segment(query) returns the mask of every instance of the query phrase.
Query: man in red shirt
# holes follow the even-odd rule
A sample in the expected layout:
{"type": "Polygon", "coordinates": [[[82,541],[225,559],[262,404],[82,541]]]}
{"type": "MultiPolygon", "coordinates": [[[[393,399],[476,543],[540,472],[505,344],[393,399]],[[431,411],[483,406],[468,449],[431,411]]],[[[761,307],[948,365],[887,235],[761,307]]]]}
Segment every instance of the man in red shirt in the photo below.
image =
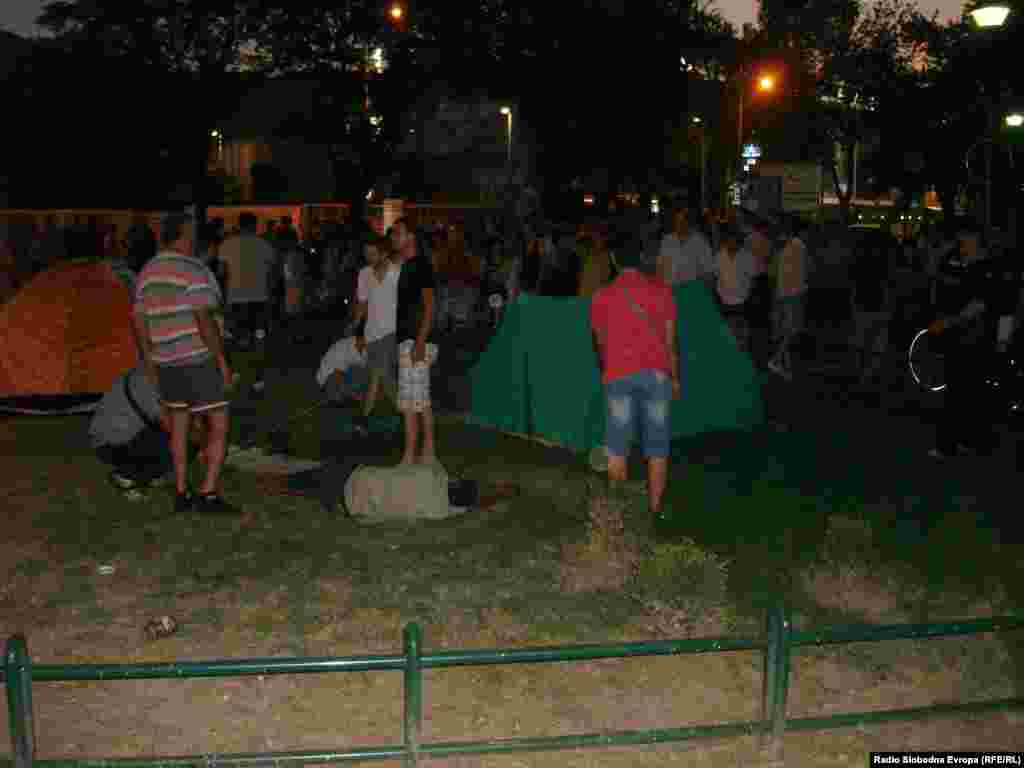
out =
{"type": "Polygon", "coordinates": [[[643,272],[645,249],[642,237],[632,234],[623,238],[615,253],[616,261],[622,271],[617,280],[595,292],[590,309],[590,317],[608,399],[608,415],[606,433],[609,480],[620,484],[627,480],[627,461],[636,428],[641,427],[643,451],[648,460],[649,509],[654,516],[660,515],[665,487],[671,435],[670,422],[670,401],[680,397],[679,360],[676,333],[676,305],[671,288],[656,276],[643,272]]]}

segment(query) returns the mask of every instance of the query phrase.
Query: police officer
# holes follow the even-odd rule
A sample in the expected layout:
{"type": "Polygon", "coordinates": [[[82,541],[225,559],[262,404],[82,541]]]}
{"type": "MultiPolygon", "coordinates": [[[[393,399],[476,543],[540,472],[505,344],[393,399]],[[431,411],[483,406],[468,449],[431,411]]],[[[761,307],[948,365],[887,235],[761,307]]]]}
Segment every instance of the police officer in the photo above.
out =
{"type": "Polygon", "coordinates": [[[996,262],[981,242],[979,228],[969,221],[959,228],[957,257],[952,263],[952,276],[939,307],[941,314],[930,326],[930,332],[942,335],[946,364],[946,387],[944,408],[938,424],[936,445],[928,454],[939,459],[970,452],[989,453],[994,447],[993,425],[997,405],[986,386],[986,378],[993,370],[1002,290],[1001,275],[996,262]]]}

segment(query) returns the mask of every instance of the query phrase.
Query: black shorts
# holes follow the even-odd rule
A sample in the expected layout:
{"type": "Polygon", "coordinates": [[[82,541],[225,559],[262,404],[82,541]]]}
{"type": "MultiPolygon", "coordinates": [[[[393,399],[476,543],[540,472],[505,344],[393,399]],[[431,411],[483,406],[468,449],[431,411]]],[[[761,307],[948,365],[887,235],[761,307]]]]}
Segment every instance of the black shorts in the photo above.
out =
{"type": "Polygon", "coordinates": [[[213,360],[210,359],[200,363],[176,366],[172,365],[157,366],[157,374],[159,393],[162,405],[172,410],[187,409],[194,413],[226,407],[228,403],[223,376],[213,360]]]}

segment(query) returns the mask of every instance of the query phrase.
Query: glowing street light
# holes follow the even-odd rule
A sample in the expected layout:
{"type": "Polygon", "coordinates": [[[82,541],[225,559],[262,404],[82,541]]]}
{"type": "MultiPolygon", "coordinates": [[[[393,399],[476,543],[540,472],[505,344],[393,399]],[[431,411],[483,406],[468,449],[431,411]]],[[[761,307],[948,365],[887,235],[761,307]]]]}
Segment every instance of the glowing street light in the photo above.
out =
{"type": "MultiPolygon", "coordinates": [[[[738,105],[737,134],[737,144],[741,152],[744,145],[744,99],[749,81],[746,79],[752,74],[745,65],[739,72],[740,81],[738,105]]],[[[758,77],[755,82],[756,91],[764,92],[769,92],[774,91],[776,80],[774,75],[765,73],[758,77]]]]}
{"type": "Polygon", "coordinates": [[[974,10],[970,14],[977,25],[982,29],[1001,27],[1004,23],[1009,15],[1011,10],[1008,5],[998,2],[984,3],[980,5],[974,10]]]}
{"type": "Polygon", "coordinates": [[[1005,116],[1005,124],[1009,127],[1015,128],[1024,125],[1024,115],[1017,113],[1005,116]]]}
{"type": "Polygon", "coordinates": [[[400,4],[396,3],[392,4],[388,12],[391,20],[396,23],[401,22],[404,17],[404,8],[400,4]]]}

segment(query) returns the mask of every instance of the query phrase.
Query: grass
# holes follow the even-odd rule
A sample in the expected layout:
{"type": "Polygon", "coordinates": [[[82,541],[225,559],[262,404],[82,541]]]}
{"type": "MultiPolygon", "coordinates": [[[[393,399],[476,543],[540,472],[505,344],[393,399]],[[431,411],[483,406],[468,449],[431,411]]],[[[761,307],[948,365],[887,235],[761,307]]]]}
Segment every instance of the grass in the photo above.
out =
{"type": "MultiPolygon", "coordinates": [[[[240,528],[233,520],[173,517],[170,495],[158,492],[142,504],[128,504],[103,482],[103,469],[89,456],[84,417],[9,420],[20,454],[19,491],[35,498],[36,524],[67,563],[127,560],[151,574],[159,587],[152,598],[167,607],[182,593],[213,592],[242,584],[255,601],[277,590],[288,593],[287,621],[295,652],[302,651],[306,631],[315,620],[313,585],[321,578],[347,578],[355,608],[397,610],[404,616],[434,619],[451,604],[470,610],[498,606],[545,634],[582,638],[625,623],[637,611],[637,601],[624,594],[566,595],[557,591],[560,550],[580,538],[586,522],[587,468],[582,457],[439,417],[437,430],[442,459],[450,474],[487,482],[514,481],[522,487],[522,497],[501,511],[421,524],[363,527],[325,511],[312,499],[264,496],[247,473],[226,471],[225,494],[254,513],[252,525],[240,528]],[[60,482],[60,473],[76,474],[76,481],[60,482]],[[53,445],[65,445],[65,455],[53,456],[53,445]]],[[[685,591],[708,603],[728,599],[739,615],[758,618],[775,595],[783,594],[808,621],[863,618],[819,603],[801,573],[846,567],[878,572],[901,582],[908,593],[918,594],[917,619],[1004,590],[1008,606],[1021,606],[1021,566],[1016,558],[987,556],[1001,549],[995,532],[981,523],[989,499],[933,484],[915,485],[916,474],[905,466],[881,483],[868,466],[822,449],[819,437],[764,432],[709,436],[678,443],[666,501],[672,521],[659,532],[670,542],[686,537],[729,566],[724,575],[726,596],[708,597],[706,573],[687,576],[685,591]],[[829,539],[831,519],[862,521],[868,534],[829,539]]],[[[267,383],[264,397],[241,396],[229,441],[239,444],[306,408],[318,394],[309,373],[270,371],[260,350],[234,352],[232,362],[243,394],[259,379],[267,383]]],[[[295,420],[289,430],[292,456],[317,459],[337,427],[323,410],[295,420]]],[[[68,564],[63,601],[90,605],[89,584],[68,564]]],[[[27,578],[44,568],[45,559],[22,563],[27,578]]],[[[642,523],[643,503],[635,504],[627,525],[642,523]]],[[[642,468],[634,465],[631,477],[642,477],[642,468]]],[[[398,459],[398,441],[388,457],[398,459]]]]}
{"type": "MultiPolygon", "coordinates": [[[[759,632],[767,603],[780,593],[787,598],[800,628],[866,620],[930,621],[1019,607],[1020,568],[979,521],[989,500],[962,489],[939,507],[937,491],[878,489],[858,478],[842,481],[829,474],[830,458],[799,436],[788,441],[767,434],[715,436],[678,445],[667,499],[675,514],[657,538],[644,537],[639,576],[622,590],[567,595],[559,586],[564,552],[588,538],[588,470],[582,457],[441,418],[437,429],[442,458],[450,473],[490,482],[512,480],[522,485],[522,497],[492,511],[418,524],[363,526],[324,510],[314,499],[263,496],[250,474],[232,470],[225,475],[225,494],[252,513],[251,520],[173,516],[169,493],[158,490],[147,503],[126,503],[107,483],[84,438],[87,418],[5,421],[18,450],[10,480],[44,544],[11,554],[13,599],[45,592],[54,623],[36,622],[27,639],[48,661],[157,660],[218,657],[397,652],[402,624],[416,620],[425,628],[424,648],[497,647],[759,632]],[[177,618],[178,636],[138,648],[116,629],[165,614],[177,618]],[[118,569],[111,579],[97,579],[96,565],[110,562],[118,569]],[[68,623],[94,633],[59,638],[68,623]]],[[[794,657],[793,704],[807,707],[896,679],[918,694],[931,678],[940,698],[949,689],[964,700],[991,698],[1022,678],[1024,651],[1010,643],[1015,670],[997,644],[974,637],[801,649],[794,657]]],[[[481,711],[511,716],[515,707],[495,691],[533,679],[523,667],[470,670],[480,680],[430,688],[435,706],[479,697],[481,711]]],[[[233,424],[233,443],[243,436],[243,421],[301,411],[313,391],[305,376],[268,375],[269,395],[233,424]]],[[[293,455],[316,459],[336,428],[328,411],[295,421],[290,447],[293,455]]],[[[570,712],[582,685],[599,685],[592,667],[575,667],[577,679],[527,691],[570,712]]],[[[309,712],[257,686],[258,693],[300,733],[311,726],[309,712]]],[[[633,678],[604,698],[634,703],[619,708],[619,719],[651,706],[633,678]]],[[[730,656],[700,658],[709,670],[704,681],[684,675],[689,687],[717,691],[730,656]]],[[[645,501],[635,490],[624,513],[626,531],[639,532],[645,522],[645,501]]],[[[263,375],[258,354],[235,358],[244,386],[263,375]]],[[[355,699],[399,700],[368,684],[355,699]]],[[[13,616],[6,595],[0,591],[0,616],[13,616]]],[[[262,731],[277,723],[248,714],[262,731]]],[[[561,731],[586,730],[570,720],[560,723],[561,731]]],[[[475,720],[459,733],[477,736],[475,720]]],[[[847,712],[866,707],[845,699],[847,712]]]]}

